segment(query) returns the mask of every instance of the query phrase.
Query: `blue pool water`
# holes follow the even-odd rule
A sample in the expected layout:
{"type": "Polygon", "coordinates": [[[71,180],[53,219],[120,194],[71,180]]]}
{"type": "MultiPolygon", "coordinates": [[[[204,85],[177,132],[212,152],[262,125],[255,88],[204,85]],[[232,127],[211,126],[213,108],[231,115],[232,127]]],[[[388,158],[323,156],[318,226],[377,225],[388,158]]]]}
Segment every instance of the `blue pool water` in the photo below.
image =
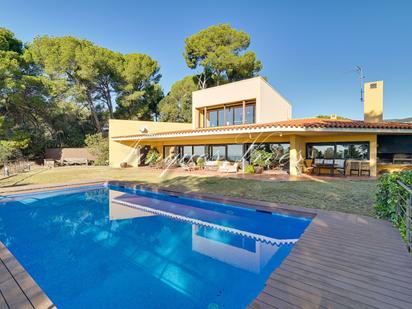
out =
{"type": "Polygon", "coordinates": [[[263,288],[268,276],[288,254],[311,220],[307,218],[260,212],[216,203],[142,191],[134,191],[118,187],[90,187],[0,199],[0,240],[4,243],[56,305],[61,308],[243,308],[253,300],[263,288]]]}

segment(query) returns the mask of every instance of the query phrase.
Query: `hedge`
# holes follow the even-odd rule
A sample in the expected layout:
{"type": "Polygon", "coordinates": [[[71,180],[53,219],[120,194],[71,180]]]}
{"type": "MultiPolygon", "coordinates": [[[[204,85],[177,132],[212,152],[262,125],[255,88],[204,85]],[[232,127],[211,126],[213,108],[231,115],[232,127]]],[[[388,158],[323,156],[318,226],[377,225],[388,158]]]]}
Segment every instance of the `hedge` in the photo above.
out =
{"type": "Polygon", "coordinates": [[[389,174],[385,174],[380,177],[378,181],[376,197],[376,201],[375,210],[378,217],[384,219],[390,220],[393,224],[399,228],[403,237],[405,236],[405,227],[404,222],[397,217],[397,206],[400,198],[400,194],[404,199],[408,198],[408,193],[396,182],[399,180],[408,186],[412,188],[412,171],[404,171],[402,172],[389,174]]]}

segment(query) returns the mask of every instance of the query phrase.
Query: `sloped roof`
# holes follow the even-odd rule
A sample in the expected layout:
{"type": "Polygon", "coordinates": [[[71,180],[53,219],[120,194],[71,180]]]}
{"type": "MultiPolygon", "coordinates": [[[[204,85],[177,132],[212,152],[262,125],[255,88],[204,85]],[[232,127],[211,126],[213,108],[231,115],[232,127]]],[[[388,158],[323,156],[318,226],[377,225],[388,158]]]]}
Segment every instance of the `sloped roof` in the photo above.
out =
{"type": "Polygon", "coordinates": [[[411,130],[412,134],[412,123],[394,122],[382,122],[374,123],[357,120],[339,120],[316,118],[303,118],[284,121],[260,124],[250,124],[230,126],[217,127],[201,128],[189,130],[180,130],[164,132],[119,136],[111,137],[114,139],[121,139],[145,137],[159,137],[177,135],[184,135],[204,133],[227,133],[243,131],[246,133],[255,129],[273,129],[274,131],[277,129],[289,129],[292,131],[295,129],[307,129],[307,131],[322,129],[359,129],[360,134],[364,129],[381,130],[384,132],[386,130],[411,130]]]}

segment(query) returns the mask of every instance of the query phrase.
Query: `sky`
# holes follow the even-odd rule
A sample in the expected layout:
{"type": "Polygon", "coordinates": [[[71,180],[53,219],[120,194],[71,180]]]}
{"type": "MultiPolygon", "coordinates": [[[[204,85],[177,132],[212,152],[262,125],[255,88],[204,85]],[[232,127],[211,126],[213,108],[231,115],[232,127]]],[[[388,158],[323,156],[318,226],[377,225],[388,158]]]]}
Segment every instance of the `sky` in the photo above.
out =
{"type": "Polygon", "coordinates": [[[293,105],[293,118],[335,114],[355,119],[363,119],[363,106],[360,101],[360,80],[354,69],[357,65],[363,68],[366,81],[384,80],[384,119],[412,117],[412,1],[406,0],[319,1],[291,0],[182,1],[84,0],[59,1],[55,0],[18,1],[0,0],[0,27],[6,27],[15,33],[17,37],[25,42],[30,42],[34,37],[44,35],[58,36],[69,35],[87,39],[100,46],[124,53],[145,53],[160,63],[162,77],[161,83],[166,93],[174,82],[196,72],[188,68],[182,56],[185,38],[212,25],[228,23],[236,29],[246,31],[251,37],[250,50],[254,51],[263,64],[261,74],[293,105]]]}

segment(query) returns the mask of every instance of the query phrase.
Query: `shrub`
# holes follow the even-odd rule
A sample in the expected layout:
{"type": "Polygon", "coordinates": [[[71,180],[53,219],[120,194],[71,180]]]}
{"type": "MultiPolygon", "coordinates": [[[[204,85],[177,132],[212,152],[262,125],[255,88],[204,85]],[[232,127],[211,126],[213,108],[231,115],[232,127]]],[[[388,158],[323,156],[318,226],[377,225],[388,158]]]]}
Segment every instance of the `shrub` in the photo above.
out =
{"type": "Polygon", "coordinates": [[[197,166],[201,167],[199,168],[204,168],[205,164],[205,158],[201,157],[198,157],[196,161],[197,166]]]}
{"type": "Polygon", "coordinates": [[[270,165],[270,160],[272,156],[272,154],[262,149],[263,150],[254,150],[251,155],[251,162],[254,166],[258,166],[263,168],[270,165]]]}
{"type": "Polygon", "coordinates": [[[108,138],[102,137],[104,136],[100,133],[96,133],[98,134],[91,135],[87,135],[85,141],[86,146],[90,153],[97,157],[94,163],[96,165],[108,165],[109,157],[109,143],[108,138]]]}
{"type": "Polygon", "coordinates": [[[378,182],[376,196],[376,200],[375,209],[376,213],[379,218],[386,219],[392,221],[400,230],[403,237],[405,233],[405,227],[403,222],[397,218],[397,206],[401,195],[403,198],[407,198],[407,194],[404,189],[402,189],[396,181],[399,180],[408,186],[412,187],[412,171],[404,171],[399,173],[385,174],[380,177],[378,182]]]}
{"type": "Polygon", "coordinates": [[[160,155],[157,149],[155,148],[151,148],[148,152],[146,156],[145,163],[147,165],[152,165],[156,163],[160,157],[160,155]]]}
{"type": "Polygon", "coordinates": [[[254,172],[254,166],[252,165],[247,165],[245,168],[245,173],[248,174],[253,174],[254,172]]]}

